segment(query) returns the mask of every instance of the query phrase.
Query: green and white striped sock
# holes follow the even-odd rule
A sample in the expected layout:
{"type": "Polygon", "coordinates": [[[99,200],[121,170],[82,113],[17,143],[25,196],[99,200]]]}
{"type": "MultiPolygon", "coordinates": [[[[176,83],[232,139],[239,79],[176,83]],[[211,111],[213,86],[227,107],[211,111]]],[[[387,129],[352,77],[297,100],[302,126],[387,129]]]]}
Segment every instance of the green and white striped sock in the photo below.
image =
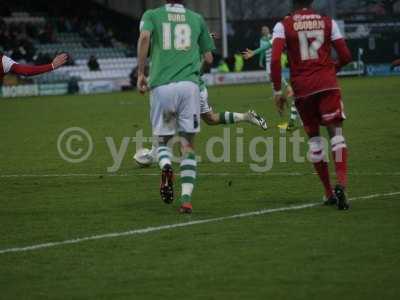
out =
{"type": "Polygon", "coordinates": [[[172,165],[171,160],[172,155],[168,147],[166,146],[160,146],[157,151],[157,160],[159,164],[160,169],[162,169],[167,165],[172,165]]]}
{"type": "Polygon", "coordinates": [[[296,121],[298,117],[298,113],[296,107],[293,105],[292,104],[291,109],[290,120],[292,121],[296,121]]]}
{"type": "Polygon", "coordinates": [[[283,77],[282,78],[282,86],[283,90],[287,88],[289,85],[288,81],[283,77]]]}
{"type": "Polygon", "coordinates": [[[181,168],[181,173],[182,195],[182,200],[185,201],[190,201],[193,191],[197,175],[196,171],[197,169],[197,163],[195,153],[191,152],[193,153],[189,153],[186,157],[181,163],[180,170],[181,168]]]}
{"type": "Polygon", "coordinates": [[[221,112],[220,115],[220,123],[223,124],[231,124],[243,122],[247,122],[249,119],[248,114],[239,113],[225,112],[221,112]]]}

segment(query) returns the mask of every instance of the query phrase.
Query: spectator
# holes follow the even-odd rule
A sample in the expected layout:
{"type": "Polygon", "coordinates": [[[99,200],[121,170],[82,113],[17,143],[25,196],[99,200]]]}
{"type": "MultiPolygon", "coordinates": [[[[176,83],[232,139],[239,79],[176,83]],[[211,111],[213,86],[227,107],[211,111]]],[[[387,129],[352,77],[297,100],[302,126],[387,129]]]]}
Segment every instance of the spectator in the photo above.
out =
{"type": "Polygon", "coordinates": [[[218,72],[221,73],[229,73],[230,71],[229,67],[227,63],[224,59],[221,59],[221,60],[218,67],[218,72]]]}
{"type": "Polygon", "coordinates": [[[106,33],[106,31],[102,23],[100,21],[96,23],[95,28],[95,34],[100,37],[103,37],[106,33]]]}
{"type": "Polygon", "coordinates": [[[59,32],[66,32],[66,21],[65,16],[64,18],[63,16],[59,18],[57,22],[57,28],[59,32]]]}
{"type": "Polygon", "coordinates": [[[90,71],[100,71],[100,66],[95,55],[91,55],[88,62],[88,66],[90,71]]]}
{"type": "Polygon", "coordinates": [[[54,34],[53,27],[49,21],[44,27],[40,28],[38,35],[38,38],[41,43],[51,43],[55,42],[55,38],[54,34]]]}
{"type": "Polygon", "coordinates": [[[242,72],[244,67],[244,60],[242,54],[239,52],[234,55],[235,63],[235,67],[234,65],[235,72],[242,72]]]}

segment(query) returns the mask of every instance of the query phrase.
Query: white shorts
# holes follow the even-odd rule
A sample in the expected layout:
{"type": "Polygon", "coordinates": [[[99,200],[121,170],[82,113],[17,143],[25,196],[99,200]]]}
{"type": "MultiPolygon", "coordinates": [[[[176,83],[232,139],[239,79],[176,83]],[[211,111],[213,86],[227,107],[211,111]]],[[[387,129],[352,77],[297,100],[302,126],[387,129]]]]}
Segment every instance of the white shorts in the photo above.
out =
{"type": "Polygon", "coordinates": [[[200,91],[200,114],[202,115],[208,113],[212,111],[212,109],[209,105],[208,100],[208,91],[206,87],[204,90],[200,91]]]}
{"type": "Polygon", "coordinates": [[[186,81],[182,82],[173,83],[155,88],[151,91],[150,98],[151,110],[150,114],[153,132],[153,136],[171,136],[180,133],[196,133],[200,132],[200,95],[199,86],[193,82],[186,81]]]}

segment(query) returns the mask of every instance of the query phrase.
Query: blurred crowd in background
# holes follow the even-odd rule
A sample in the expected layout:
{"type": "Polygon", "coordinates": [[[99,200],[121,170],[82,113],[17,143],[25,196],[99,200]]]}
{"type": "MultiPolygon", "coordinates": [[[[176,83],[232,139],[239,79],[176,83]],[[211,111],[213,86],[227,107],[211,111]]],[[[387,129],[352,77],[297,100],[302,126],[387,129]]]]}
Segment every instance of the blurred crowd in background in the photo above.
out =
{"type": "Polygon", "coordinates": [[[112,29],[106,28],[101,21],[94,22],[88,21],[82,21],[77,18],[71,19],[66,17],[62,17],[53,22],[49,21],[43,24],[36,24],[24,23],[25,24],[12,23],[8,24],[0,17],[0,43],[2,50],[15,60],[21,61],[41,63],[48,60],[47,56],[40,53],[35,54],[34,41],[43,44],[49,44],[59,42],[54,32],[67,33],[79,32],[83,39],[82,46],[87,48],[104,47],[113,47],[115,43],[114,33],[112,29]]]}
{"type": "MultiPolygon", "coordinates": [[[[0,1],[0,50],[15,60],[40,64],[49,62],[55,53],[44,52],[38,49],[38,44],[62,44],[58,37],[59,33],[78,34],[80,38],[78,46],[89,50],[101,47],[110,48],[125,47],[128,57],[136,56],[136,43],[139,33],[139,26],[140,20],[123,15],[92,1],[84,0],[80,1],[78,6],[76,1],[69,0],[57,2],[56,5],[49,5],[49,1],[45,0],[28,1],[24,0],[0,1]],[[33,16],[42,16],[45,21],[40,24],[5,22],[5,17],[11,16],[13,12],[28,12],[33,16]]],[[[398,43],[400,34],[400,26],[396,25],[379,27],[358,26],[357,24],[378,22],[395,23],[400,21],[400,0],[314,0],[314,7],[320,11],[332,15],[348,24],[353,25],[352,29],[356,34],[349,35],[349,44],[355,55],[360,47],[366,49],[364,53],[369,61],[376,63],[390,60],[400,52],[398,43]]],[[[224,59],[216,52],[216,67],[221,72],[257,69],[259,67],[256,60],[244,63],[239,53],[247,48],[258,48],[261,27],[267,25],[272,29],[275,23],[290,11],[292,0],[227,0],[228,20],[228,33],[230,57],[224,59]]],[[[96,53],[90,52],[90,59],[87,57],[90,70],[98,70],[96,53]]]]}

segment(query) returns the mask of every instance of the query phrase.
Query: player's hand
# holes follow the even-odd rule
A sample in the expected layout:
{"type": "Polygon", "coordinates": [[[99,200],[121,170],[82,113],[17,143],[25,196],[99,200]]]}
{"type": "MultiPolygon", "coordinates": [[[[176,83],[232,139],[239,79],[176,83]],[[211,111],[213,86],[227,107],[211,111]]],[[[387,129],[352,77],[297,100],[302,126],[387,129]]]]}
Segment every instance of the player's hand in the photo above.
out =
{"type": "Polygon", "coordinates": [[[138,91],[142,94],[145,94],[148,90],[148,84],[146,76],[143,74],[139,74],[138,76],[137,87],[138,91]]]}
{"type": "Polygon", "coordinates": [[[287,107],[288,102],[286,97],[281,94],[279,96],[279,94],[274,96],[274,101],[279,114],[282,116],[285,110],[285,107],[287,107]]]}
{"type": "Polygon", "coordinates": [[[248,60],[252,58],[253,56],[254,58],[254,51],[250,49],[246,49],[246,51],[242,52],[242,54],[245,60],[248,60]]]}
{"type": "Polygon", "coordinates": [[[52,64],[54,70],[57,69],[62,66],[66,64],[68,61],[69,56],[65,53],[58,55],[53,59],[52,64]]]}

